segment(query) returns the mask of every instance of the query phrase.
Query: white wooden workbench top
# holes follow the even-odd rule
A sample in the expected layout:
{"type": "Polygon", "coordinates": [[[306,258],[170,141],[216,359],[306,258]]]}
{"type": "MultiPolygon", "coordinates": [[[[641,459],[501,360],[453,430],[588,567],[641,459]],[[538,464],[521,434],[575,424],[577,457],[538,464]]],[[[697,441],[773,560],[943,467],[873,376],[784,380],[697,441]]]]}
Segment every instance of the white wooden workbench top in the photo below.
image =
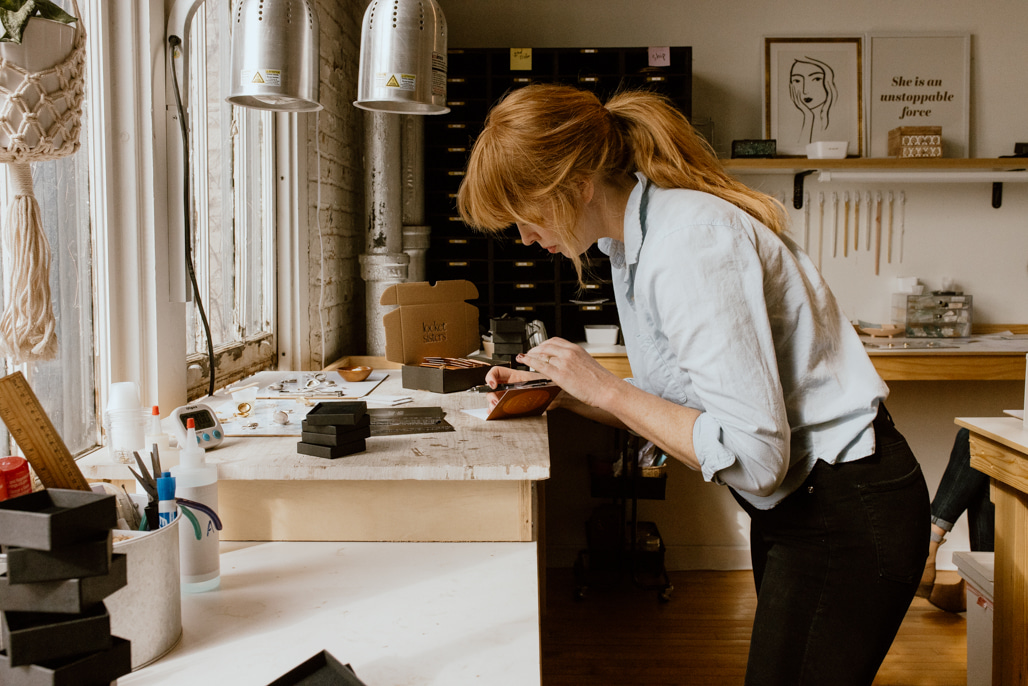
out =
{"type": "Polygon", "coordinates": [[[264,686],[323,650],[352,667],[360,680],[369,685],[443,685],[536,686],[540,683],[540,643],[536,545],[532,543],[328,543],[294,542],[261,544],[221,554],[221,589],[196,595],[183,594],[182,612],[183,636],[178,646],[156,663],[117,680],[123,686],[167,684],[264,686]]]}
{"type": "MultiPolygon", "coordinates": [[[[365,452],[333,460],[297,454],[296,447],[299,437],[227,437],[221,446],[207,453],[208,461],[217,465],[219,480],[268,480],[275,481],[312,480],[426,480],[433,481],[478,480],[495,481],[500,480],[535,481],[549,478],[549,458],[545,416],[493,421],[485,421],[466,414],[461,410],[487,407],[487,394],[461,392],[442,394],[408,390],[401,387],[398,370],[391,370],[388,378],[372,393],[383,395],[411,395],[414,401],[402,407],[441,406],[446,412],[445,420],[456,428],[454,432],[446,432],[370,437],[365,452]]],[[[87,479],[134,480],[126,465],[112,464],[105,449],[101,449],[80,459],[78,463],[87,479]]]]}

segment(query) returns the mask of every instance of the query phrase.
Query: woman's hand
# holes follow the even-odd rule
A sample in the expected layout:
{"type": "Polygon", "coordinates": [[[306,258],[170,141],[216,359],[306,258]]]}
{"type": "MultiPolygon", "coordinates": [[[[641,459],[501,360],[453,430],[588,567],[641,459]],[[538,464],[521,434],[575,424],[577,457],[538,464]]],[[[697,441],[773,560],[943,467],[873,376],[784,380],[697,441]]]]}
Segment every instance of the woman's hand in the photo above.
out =
{"type": "Polygon", "coordinates": [[[541,374],[521,370],[517,370],[501,366],[493,366],[486,375],[485,380],[486,384],[493,388],[501,384],[518,383],[531,380],[546,378],[541,374]]]}
{"type": "Polygon", "coordinates": [[[519,362],[526,364],[550,379],[570,395],[582,402],[593,407],[603,408],[611,393],[616,393],[625,382],[603,367],[590,355],[582,347],[560,338],[551,338],[516,358],[519,362]]]}

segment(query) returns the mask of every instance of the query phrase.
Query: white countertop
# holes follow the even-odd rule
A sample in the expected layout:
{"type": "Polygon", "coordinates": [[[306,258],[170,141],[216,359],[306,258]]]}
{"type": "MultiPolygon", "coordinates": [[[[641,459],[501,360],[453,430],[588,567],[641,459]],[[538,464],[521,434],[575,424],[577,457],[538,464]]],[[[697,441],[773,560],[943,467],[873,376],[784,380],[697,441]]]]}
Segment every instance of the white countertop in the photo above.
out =
{"type": "Polygon", "coordinates": [[[183,636],[179,644],[158,662],[119,679],[121,686],[164,684],[263,686],[325,649],[370,686],[462,685],[529,686],[540,684],[540,641],[536,543],[372,543],[282,542],[263,543],[221,554],[221,589],[201,594],[183,594],[183,636]]]}
{"type": "MultiPolygon", "coordinates": [[[[221,446],[206,453],[208,461],[217,465],[219,480],[508,480],[533,481],[549,478],[549,454],[545,416],[493,421],[485,421],[466,414],[462,410],[486,407],[487,394],[462,392],[439,394],[402,388],[398,370],[391,370],[387,379],[371,395],[411,395],[414,401],[401,407],[438,406],[446,411],[445,419],[456,431],[389,436],[374,436],[366,440],[367,451],[334,460],[298,454],[296,448],[300,436],[278,437],[226,437],[221,446]]],[[[80,459],[78,463],[87,479],[134,480],[126,465],[112,463],[104,448],[80,459]]]]}

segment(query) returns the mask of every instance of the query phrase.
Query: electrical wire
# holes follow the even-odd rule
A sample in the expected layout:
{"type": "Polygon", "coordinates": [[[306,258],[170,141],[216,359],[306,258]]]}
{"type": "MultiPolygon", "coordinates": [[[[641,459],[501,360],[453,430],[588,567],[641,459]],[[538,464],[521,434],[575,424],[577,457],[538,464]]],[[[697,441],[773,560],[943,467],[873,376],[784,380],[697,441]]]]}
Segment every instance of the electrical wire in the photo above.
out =
{"type": "MultiPolygon", "coordinates": [[[[190,158],[187,126],[181,96],[177,73],[173,62],[171,70],[176,104],[179,117],[183,149],[183,160],[184,246],[187,271],[193,290],[194,299],[200,315],[206,339],[209,364],[209,396],[213,396],[215,391],[215,361],[210,327],[199,291],[192,258],[192,237],[190,219],[191,214],[190,203],[189,180],[190,158]]],[[[173,35],[167,39],[173,51],[181,48],[181,38],[173,35]]]]}

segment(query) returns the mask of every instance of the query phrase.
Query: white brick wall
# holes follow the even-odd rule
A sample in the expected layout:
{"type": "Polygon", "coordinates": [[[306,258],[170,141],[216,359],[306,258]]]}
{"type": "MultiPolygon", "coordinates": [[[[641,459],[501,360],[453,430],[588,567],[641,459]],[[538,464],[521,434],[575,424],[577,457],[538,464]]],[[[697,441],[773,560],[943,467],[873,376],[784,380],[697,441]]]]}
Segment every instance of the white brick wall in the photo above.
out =
{"type": "Polygon", "coordinates": [[[356,97],[361,22],[366,4],[365,0],[316,0],[320,29],[320,99],[324,108],[317,115],[308,117],[308,215],[310,223],[309,276],[310,302],[309,308],[311,368],[320,368],[347,354],[362,354],[365,347],[364,287],[358,259],[364,248],[363,116],[352,104],[356,97]],[[320,217],[318,210],[318,152],[320,156],[320,217]],[[322,259],[324,263],[325,290],[321,291],[322,259]]]}

